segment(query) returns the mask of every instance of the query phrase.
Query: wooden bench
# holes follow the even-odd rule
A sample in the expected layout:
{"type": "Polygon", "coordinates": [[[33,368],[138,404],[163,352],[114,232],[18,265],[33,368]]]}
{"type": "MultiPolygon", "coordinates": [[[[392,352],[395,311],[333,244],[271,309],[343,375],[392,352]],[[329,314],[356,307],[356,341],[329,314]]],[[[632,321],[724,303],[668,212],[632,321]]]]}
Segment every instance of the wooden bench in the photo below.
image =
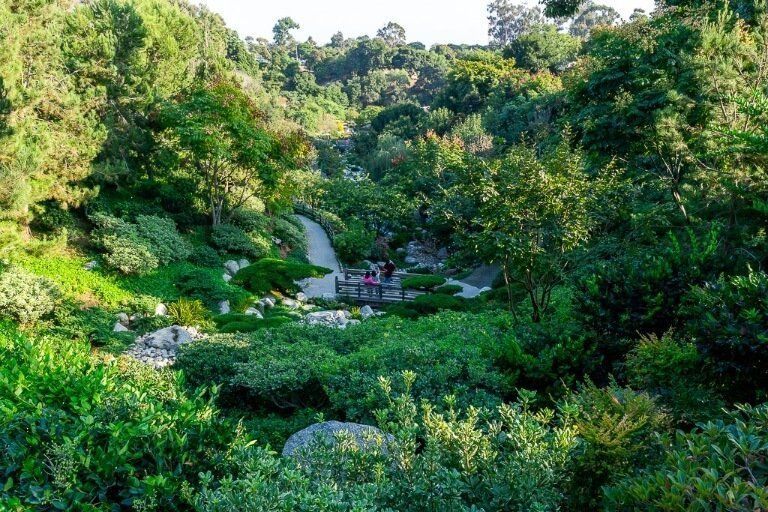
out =
{"type": "Polygon", "coordinates": [[[361,278],[341,279],[337,276],[335,279],[335,288],[336,294],[339,299],[344,299],[360,303],[377,304],[383,304],[413,301],[418,296],[424,294],[424,292],[404,289],[398,284],[388,284],[384,283],[373,286],[364,284],[361,278]]]}

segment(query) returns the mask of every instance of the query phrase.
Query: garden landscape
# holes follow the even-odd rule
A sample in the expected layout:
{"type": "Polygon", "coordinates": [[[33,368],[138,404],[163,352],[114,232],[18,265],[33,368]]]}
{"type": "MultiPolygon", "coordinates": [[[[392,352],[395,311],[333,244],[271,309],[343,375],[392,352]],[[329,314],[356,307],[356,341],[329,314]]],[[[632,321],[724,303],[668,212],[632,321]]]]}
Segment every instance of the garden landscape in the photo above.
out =
{"type": "Polygon", "coordinates": [[[299,37],[302,19],[277,18],[270,39],[239,35],[215,9],[187,0],[0,0],[0,511],[395,512],[768,511],[768,4],[763,0],[658,0],[651,12],[636,8],[629,17],[594,0],[542,0],[541,4],[493,0],[486,6],[487,44],[423,43],[410,38],[404,26],[384,19],[377,33],[349,38],[339,31],[328,42],[299,37]]]}

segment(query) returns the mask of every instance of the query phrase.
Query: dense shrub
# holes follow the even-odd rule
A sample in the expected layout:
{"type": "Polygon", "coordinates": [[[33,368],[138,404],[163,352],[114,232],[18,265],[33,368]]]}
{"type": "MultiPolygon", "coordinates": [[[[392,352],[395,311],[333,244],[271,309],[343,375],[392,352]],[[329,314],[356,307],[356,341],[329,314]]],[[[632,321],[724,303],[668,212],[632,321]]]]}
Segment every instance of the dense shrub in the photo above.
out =
{"type": "Polygon", "coordinates": [[[273,235],[294,250],[302,251],[306,250],[307,244],[307,239],[302,225],[290,221],[296,217],[279,217],[274,219],[273,226],[273,235]]]}
{"type": "Polygon", "coordinates": [[[250,296],[246,291],[239,287],[228,283],[223,280],[220,271],[215,269],[195,269],[182,274],[176,282],[177,289],[186,297],[199,300],[209,308],[213,310],[218,308],[218,303],[229,300],[233,309],[238,309],[245,306],[250,296]]]}
{"type": "Polygon", "coordinates": [[[51,202],[47,202],[37,206],[35,210],[31,228],[36,231],[57,236],[70,232],[76,229],[77,225],[77,220],[71,210],[64,209],[58,204],[51,202]]]}
{"type": "Polygon", "coordinates": [[[394,394],[390,380],[382,381],[384,406],[378,415],[380,427],[395,437],[387,441],[387,450],[362,450],[346,436],[340,435],[333,446],[320,443],[314,448],[311,464],[299,464],[292,459],[275,460],[261,450],[238,451],[225,470],[237,476],[222,482],[206,481],[198,497],[197,509],[207,512],[217,512],[237,508],[252,510],[389,510],[416,511],[429,510],[462,511],[478,510],[541,511],[560,509],[563,504],[563,486],[567,484],[565,470],[575,439],[568,417],[557,418],[552,410],[533,411],[527,401],[495,408],[463,410],[447,400],[447,410],[441,413],[442,405],[425,403],[420,407],[407,393],[413,383],[413,374],[405,373],[404,395],[394,394]]]}
{"type": "Polygon", "coordinates": [[[686,329],[714,372],[716,380],[738,400],[766,399],[768,386],[768,275],[763,272],[752,272],[747,275],[729,279],[721,278],[716,282],[694,289],[686,299],[683,314],[687,321],[686,329]]]}
{"type": "Polygon", "coordinates": [[[606,510],[613,511],[636,510],[659,511],[688,511],[731,510],[747,511],[764,510],[768,508],[768,465],[764,464],[768,456],[768,404],[757,407],[743,406],[730,413],[726,419],[702,424],[689,433],[678,432],[673,448],[667,452],[663,463],[659,469],[649,469],[606,490],[606,510]]]}
{"type": "Polygon", "coordinates": [[[104,256],[105,263],[110,267],[124,274],[131,275],[139,275],[147,273],[155,269],[159,266],[159,261],[146,246],[134,239],[108,236],[101,239],[101,242],[106,252],[104,256]]]}
{"type": "Polygon", "coordinates": [[[723,403],[717,397],[708,383],[712,377],[705,367],[705,362],[699,353],[695,344],[679,340],[670,332],[659,338],[653,335],[643,339],[628,355],[625,365],[627,381],[632,388],[644,390],[653,395],[670,411],[675,419],[688,425],[713,418],[718,415],[723,403]]]}
{"type": "Polygon", "coordinates": [[[60,294],[55,285],[48,279],[37,276],[18,267],[11,267],[0,273],[0,315],[17,321],[23,324],[30,324],[34,323],[52,312],[57,304],[60,294]]]}
{"type": "Polygon", "coordinates": [[[256,259],[268,256],[272,247],[271,241],[265,237],[256,233],[249,233],[234,225],[223,224],[214,227],[211,236],[212,243],[216,247],[223,253],[228,253],[248,256],[256,259]]]}
{"type": "Polygon", "coordinates": [[[241,208],[232,213],[231,223],[236,226],[247,232],[258,232],[263,233],[268,231],[270,226],[270,218],[263,213],[249,208],[241,208]]]}
{"type": "Polygon", "coordinates": [[[4,483],[0,496],[0,509],[9,510],[108,510],[153,508],[172,511],[189,509],[183,488],[197,485],[199,473],[209,471],[215,475],[235,438],[235,426],[222,420],[204,394],[188,399],[173,373],[156,371],[124,358],[108,365],[95,359],[88,344],[44,337],[32,341],[2,326],[0,333],[0,444],[3,456],[0,462],[4,483]]]}
{"type": "Polygon", "coordinates": [[[350,263],[358,262],[370,256],[373,250],[376,237],[376,233],[358,224],[352,225],[348,230],[336,234],[333,240],[333,244],[340,259],[345,262],[350,263]]]}
{"type": "Polygon", "coordinates": [[[218,316],[214,319],[221,333],[235,333],[240,332],[247,333],[256,331],[262,329],[274,327],[295,321],[297,319],[285,314],[273,314],[263,319],[253,316],[242,314],[229,314],[218,316]]]}
{"type": "Polygon", "coordinates": [[[421,295],[415,298],[412,304],[412,308],[423,314],[432,314],[442,310],[461,311],[467,311],[470,307],[471,303],[468,299],[446,295],[437,294],[435,295],[421,295]]]}
{"type": "Polygon", "coordinates": [[[151,252],[158,260],[160,264],[164,265],[174,261],[181,261],[187,259],[191,253],[191,246],[178,232],[175,223],[171,219],[155,216],[139,215],[136,219],[137,233],[139,238],[146,243],[151,252]]]}
{"type": "Polygon", "coordinates": [[[191,262],[203,267],[220,267],[222,263],[221,257],[217,251],[208,245],[198,245],[193,248],[190,258],[191,262]]]}
{"type": "Polygon", "coordinates": [[[415,289],[419,290],[430,291],[446,283],[446,279],[442,277],[434,275],[425,275],[421,276],[413,276],[402,280],[402,287],[408,289],[415,289]]]}
{"type": "Polygon", "coordinates": [[[599,508],[602,487],[619,481],[622,477],[634,474],[637,469],[659,461],[665,448],[664,434],[669,428],[669,419],[649,395],[622,388],[613,383],[603,390],[589,383],[580,387],[577,392],[570,394],[563,402],[562,408],[572,409],[574,425],[579,441],[574,451],[571,463],[571,478],[568,504],[576,510],[595,510],[599,508]]]}
{"type": "Polygon", "coordinates": [[[241,285],[256,294],[265,294],[273,290],[285,293],[290,293],[300,291],[295,281],[307,278],[318,278],[332,272],[326,268],[294,261],[289,261],[269,258],[261,260],[239,271],[232,282],[241,285]]]}

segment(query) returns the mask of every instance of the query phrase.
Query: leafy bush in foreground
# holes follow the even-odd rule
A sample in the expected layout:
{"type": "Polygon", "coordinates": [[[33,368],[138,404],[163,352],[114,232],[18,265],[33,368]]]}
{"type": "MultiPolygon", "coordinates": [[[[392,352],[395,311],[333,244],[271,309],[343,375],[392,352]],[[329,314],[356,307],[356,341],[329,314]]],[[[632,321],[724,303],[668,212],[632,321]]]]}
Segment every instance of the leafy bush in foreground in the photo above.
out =
{"type": "Polygon", "coordinates": [[[241,285],[255,294],[265,294],[273,290],[285,293],[290,293],[300,291],[295,281],[307,278],[319,278],[333,271],[323,267],[291,261],[267,258],[259,261],[239,271],[232,282],[241,285]]]}
{"type": "Polygon", "coordinates": [[[88,344],[53,338],[29,340],[3,325],[0,330],[0,450],[3,454],[0,465],[4,485],[0,491],[0,508],[4,510],[118,510],[122,508],[170,510],[186,510],[183,488],[196,485],[200,472],[217,471],[233,441],[233,425],[221,420],[212,404],[213,397],[206,399],[202,393],[190,399],[182,390],[181,381],[170,372],[158,372],[131,360],[121,359],[108,365],[95,359],[88,344]]]}
{"type": "Polygon", "coordinates": [[[765,462],[768,458],[768,403],[758,407],[740,406],[725,419],[701,424],[690,433],[678,432],[674,447],[667,453],[662,468],[647,470],[606,490],[606,510],[613,511],[637,510],[654,511],[682,511],[703,512],[713,510],[755,511],[768,509],[768,466],[765,462]]]}
{"type": "Polygon", "coordinates": [[[60,294],[54,284],[46,278],[40,277],[17,267],[11,267],[0,273],[0,315],[11,318],[23,324],[30,324],[37,321],[54,310],[60,294]]]}
{"type": "Polygon", "coordinates": [[[244,255],[255,259],[262,258],[269,255],[272,246],[271,241],[263,236],[256,233],[249,233],[238,227],[233,225],[222,224],[214,227],[211,236],[212,243],[216,247],[223,253],[228,253],[244,255]]]}

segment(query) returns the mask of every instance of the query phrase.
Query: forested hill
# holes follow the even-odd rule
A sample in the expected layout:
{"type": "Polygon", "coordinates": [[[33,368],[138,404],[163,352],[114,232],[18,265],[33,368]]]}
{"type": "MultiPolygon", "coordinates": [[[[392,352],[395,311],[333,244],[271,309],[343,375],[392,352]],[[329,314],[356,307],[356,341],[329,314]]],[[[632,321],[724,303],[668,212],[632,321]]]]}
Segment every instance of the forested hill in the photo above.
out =
{"type": "Polygon", "coordinates": [[[297,41],[300,19],[276,19],[271,40],[244,38],[208,8],[182,0],[0,0],[0,510],[167,511],[768,511],[768,14],[764,0],[665,0],[624,20],[609,6],[575,0],[547,0],[539,7],[494,0],[488,5],[489,45],[420,44],[393,20],[368,37],[297,41]]]}

